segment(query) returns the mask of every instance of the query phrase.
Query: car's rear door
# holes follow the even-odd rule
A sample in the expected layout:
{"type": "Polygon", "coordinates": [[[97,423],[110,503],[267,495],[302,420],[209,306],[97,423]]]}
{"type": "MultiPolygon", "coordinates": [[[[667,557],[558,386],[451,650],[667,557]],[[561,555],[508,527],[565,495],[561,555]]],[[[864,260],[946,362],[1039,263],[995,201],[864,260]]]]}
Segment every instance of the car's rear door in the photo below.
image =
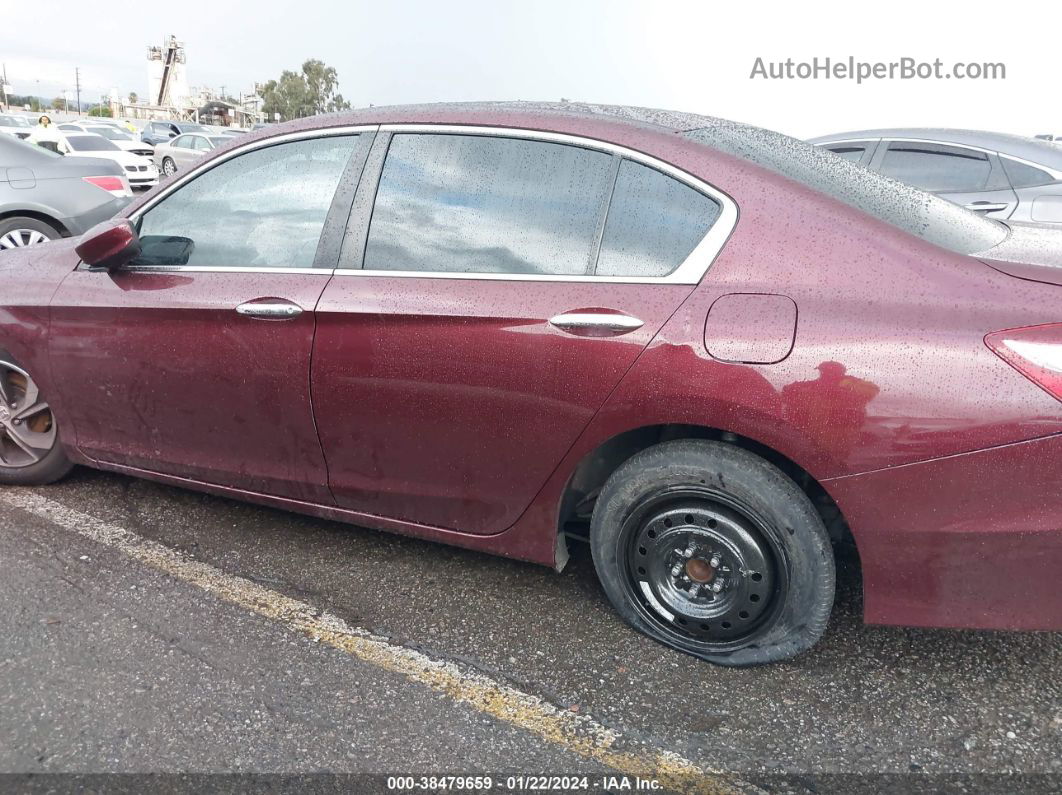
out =
{"type": "Polygon", "coordinates": [[[52,301],[49,345],[54,376],[69,403],[67,422],[81,451],[98,461],[305,501],[332,503],[310,405],[309,372],[314,326],[314,308],[338,258],[338,243],[373,130],[253,144],[188,175],[135,215],[144,253],[129,267],[115,272],[78,268],[65,279],[52,301]]]}
{"type": "Polygon", "coordinates": [[[995,153],[969,147],[932,142],[905,140],[891,140],[881,147],[872,168],[890,177],[930,192],[989,217],[1009,218],[1017,206],[1018,199],[995,153]]]}
{"type": "Polygon", "coordinates": [[[698,281],[732,227],[736,213],[730,200],[648,158],[578,139],[508,130],[414,127],[383,129],[378,135],[351,216],[341,262],[318,307],[312,376],[315,415],[337,503],[359,512],[479,534],[500,532],[516,520],[628,368],[698,281]]]}
{"type": "Polygon", "coordinates": [[[173,139],[170,145],[175,162],[179,170],[184,170],[191,166],[194,161],[198,159],[200,155],[196,150],[195,145],[197,136],[193,134],[185,134],[173,139]]]}

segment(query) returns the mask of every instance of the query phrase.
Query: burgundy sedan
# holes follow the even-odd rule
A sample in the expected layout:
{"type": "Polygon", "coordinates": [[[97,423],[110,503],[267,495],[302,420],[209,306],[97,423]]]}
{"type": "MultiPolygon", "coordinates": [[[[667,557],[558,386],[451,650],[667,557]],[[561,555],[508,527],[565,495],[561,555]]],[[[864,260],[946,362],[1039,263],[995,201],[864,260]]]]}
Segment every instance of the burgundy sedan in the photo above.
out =
{"type": "Polygon", "coordinates": [[[675,648],[727,666],[787,659],[815,644],[827,625],[835,589],[832,543],[853,540],[861,560],[867,621],[910,625],[1024,629],[1062,629],[1062,250],[1057,233],[989,220],[784,136],[706,117],[629,108],[511,104],[376,109],[304,120],[237,139],[133,203],[116,219],[82,237],[0,255],[0,484],[43,484],[79,464],[560,567],[570,538],[588,536],[600,581],[614,606],[633,627],[675,648]]]}

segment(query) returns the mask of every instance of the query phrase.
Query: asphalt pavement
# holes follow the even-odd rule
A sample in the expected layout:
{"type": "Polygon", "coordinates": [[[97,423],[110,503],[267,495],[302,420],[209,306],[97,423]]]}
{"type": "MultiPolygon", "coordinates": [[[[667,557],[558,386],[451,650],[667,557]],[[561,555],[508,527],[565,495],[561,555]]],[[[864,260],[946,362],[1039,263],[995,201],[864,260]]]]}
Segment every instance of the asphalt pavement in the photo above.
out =
{"type": "Polygon", "coordinates": [[[1038,789],[1062,783],[1062,635],[922,630],[863,626],[857,560],[841,558],[838,599],[828,633],[816,649],[791,662],[747,670],[720,669],[662,647],[629,629],[612,611],[594,575],[588,550],[577,545],[564,572],[166,487],[121,476],[78,469],[65,482],[42,489],[0,489],[0,706],[0,772],[24,774],[97,773],[220,773],[426,775],[586,774],[592,789],[625,791],[613,775],[659,777],[668,788],[692,791],[840,791],[844,773],[875,785],[944,781],[943,774],[1033,776],[1038,789]]]}

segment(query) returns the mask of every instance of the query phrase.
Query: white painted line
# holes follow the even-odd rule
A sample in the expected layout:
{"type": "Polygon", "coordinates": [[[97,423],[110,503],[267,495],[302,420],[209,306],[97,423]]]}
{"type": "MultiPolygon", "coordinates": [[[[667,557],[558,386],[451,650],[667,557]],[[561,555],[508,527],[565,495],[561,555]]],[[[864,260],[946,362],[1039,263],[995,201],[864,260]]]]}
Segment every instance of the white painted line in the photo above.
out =
{"type": "Polygon", "coordinates": [[[664,790],[691,793],[723,793],[746,792],[753,788],[718,771],[704,768],[675,753],[630,740],[587,715],[572,713],[482,674],[386,641],[306,602],[296,600],[241,577],[230,574],[135,533],[26,490],[0,489],[0,502],[48,520],[52,524],[119,551],[136,560],[201,589],[225,601],[274,620],[299,633],[344,652],[364,662],[401,675],[508,724],[516,726],[581,757],[601,763],[625,775],[657,780],[664,790]],[[617,750],[619,744],[636,750],[617,750]]]}

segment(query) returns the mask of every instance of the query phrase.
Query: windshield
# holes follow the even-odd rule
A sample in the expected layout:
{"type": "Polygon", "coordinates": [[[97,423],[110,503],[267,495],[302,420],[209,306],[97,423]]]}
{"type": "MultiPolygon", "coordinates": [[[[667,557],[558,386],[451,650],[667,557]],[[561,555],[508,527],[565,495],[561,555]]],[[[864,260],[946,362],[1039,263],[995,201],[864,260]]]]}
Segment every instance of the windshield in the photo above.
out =
{"type": "Polygon", "coordinates": [[[687,131],[684,135],[726,153],[749,161],[802,184],[939,246],[964,255],[984,251],[1007,239],[1008,228],[999,222],[980,216],[955,204],[856,165],[840,157],[807,143],[772,131],[719,119],[712,119],[710,125],[687,131]]]}
{"type": "Polygon", "coordinates": [[[213,146],[214,147],[222,146],[231,141],[231,138],[227,136],[210,136],[209,139],[213,146]]]}
{"type": "Polygon", "coordinates": [[[0,126],[9,127],[28,127],[29,125],[25,121],[18,117],[4,116],[0,116],[0,126]]]}
{"type": "Polygon", "coordinates": [[[197,132],[206,133],[210,131],[205,126],[197,124],[181,124],[179,126],[182,133],[197,132]]]}
{"type": "Polygon", "coordinates": [[[104,127],[95,127],[88,130],[88,131],[106,138],[113,141],[116,140],[132,140],[131,136],[116,129],[104,127]]]}
{"type": "Polygon", "coordinates": [[[106,139],[98,135],[80,135],[78,136],[69,136],[65,139],[73,151],[118,151],[118,147],[106,139]]]}

